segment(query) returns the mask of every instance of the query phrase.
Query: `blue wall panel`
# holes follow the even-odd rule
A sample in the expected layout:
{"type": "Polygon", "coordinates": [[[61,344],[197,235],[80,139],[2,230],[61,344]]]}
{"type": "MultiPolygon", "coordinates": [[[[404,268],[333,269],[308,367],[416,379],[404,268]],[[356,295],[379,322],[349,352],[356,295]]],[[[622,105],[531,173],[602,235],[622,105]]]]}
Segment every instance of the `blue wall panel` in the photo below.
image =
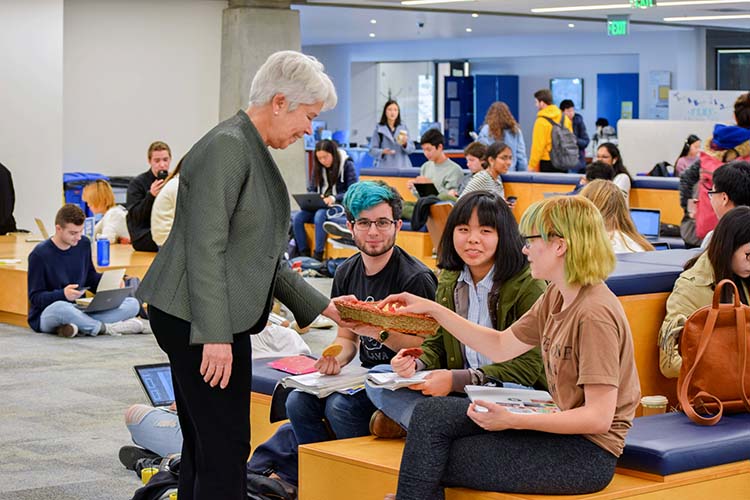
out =
{"type": "Polygon", "coordinates": [[[475,130],[478,132],[482,125],[487,111],[492,103],[496,101],[503,101],[508,105],[516,121],[520,121],[519,110],[519,77],[516,75],[475,75],[475,90],[474,95],[475,99],[474,108],[475,112],[474,121],[475,130]]]}
{"type": "Polygon", "coordinates": [[[612,126],[616,128],[617,122],[621,116],[621,103],[624,101],[633,101],[633,114],[632,118],[637,119],[639,116],[639,73],[616,73],[614,74],[597,74],[597,118],[602,117],[606,118],[612,126]]]}

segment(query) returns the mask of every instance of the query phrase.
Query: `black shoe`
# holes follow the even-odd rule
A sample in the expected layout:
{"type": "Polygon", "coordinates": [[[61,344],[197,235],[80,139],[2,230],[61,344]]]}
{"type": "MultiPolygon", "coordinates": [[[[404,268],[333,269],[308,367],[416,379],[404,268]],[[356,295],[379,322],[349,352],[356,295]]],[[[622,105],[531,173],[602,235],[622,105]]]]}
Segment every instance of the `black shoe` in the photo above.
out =
{"type": "Polygon", "coordinates": [[[142,470],[148,468],[155,468],[159,469],[163,460],[163,458],[159,456],[149,457],[139,458],[136,462],[133,469],[138,477],[141,478],[142,470]]]}
{"type": "Polygon", "coordinates": [[[142,448],[135,446],[128,445],[122,447],[119,451],[119,461],[129,470],[135,470],[136,463],[141,459],[148,458],[160,458],[157,454],[142,448]]]}
{"type": "Polygon", "coordinates": [[[326,233],[335,237],[344,238],[348,238],[353,239],[353,234],[347,228],[341,225],[331,221],[327,221],[323,223],[323,228],[326,233]]]}
{"type": "Polygon", "coordinates": [[[274,478],[248,472],[247,475],[247,499],[268,498],[272,498],[282,500],[297,500],[297,488],[279,478],[275,477],[274,478]]]}

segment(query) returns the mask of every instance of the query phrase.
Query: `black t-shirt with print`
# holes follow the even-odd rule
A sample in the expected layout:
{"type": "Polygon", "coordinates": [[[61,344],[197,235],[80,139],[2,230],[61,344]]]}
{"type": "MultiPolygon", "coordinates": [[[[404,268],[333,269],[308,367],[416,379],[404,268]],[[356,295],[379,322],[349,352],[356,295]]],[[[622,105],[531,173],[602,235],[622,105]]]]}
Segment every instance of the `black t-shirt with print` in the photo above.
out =
{"type": "MultiPolygon", "coordinates": [[[[378,273],[372,276],[366,276],[363,262],[360,254],[351,257],[338,267],[335,274],[331,292],[331,298],[346,295],[354,295],[360,300],[381,300],[391,294],[403,292],[408,292],[434,301],[437,282],[435,276],[425,265],[395,245],[394,251],[387,265],[378,273]]],[[[369,368],[381,364],[387,364],[396,353],[376,340],[368,337],[360,337],[360,358],[362,365],[369,368]]]]}

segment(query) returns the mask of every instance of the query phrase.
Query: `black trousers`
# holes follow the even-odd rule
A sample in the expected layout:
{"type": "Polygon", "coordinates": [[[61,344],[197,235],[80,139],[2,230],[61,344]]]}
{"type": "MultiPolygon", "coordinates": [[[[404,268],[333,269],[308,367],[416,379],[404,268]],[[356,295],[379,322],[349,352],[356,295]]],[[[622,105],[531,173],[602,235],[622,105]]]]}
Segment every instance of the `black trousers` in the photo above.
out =
{"type": "Polygon", "coordinates": [[[149,305],[150,323],[159,346],[169,357],[179,419],[183,436],[182,457],[179,480],[179,500],[244,500],[246,496],[246,464],[250,450],[250,413],[251,369],[250,337],[248,333],[234,335],[232,347],[233,360],[231,377],[227,388],[211,387],[205,382],[199,372],[202,359],[202,345],[189,345],[191,324],[149,305]]]}
{"type": "Polygon", "coordinates": [[[552,162],[549,160],[540,160],[540,172],[553,173],[567,173],[567,170],[560,170],[553,166],[552,162]]]}

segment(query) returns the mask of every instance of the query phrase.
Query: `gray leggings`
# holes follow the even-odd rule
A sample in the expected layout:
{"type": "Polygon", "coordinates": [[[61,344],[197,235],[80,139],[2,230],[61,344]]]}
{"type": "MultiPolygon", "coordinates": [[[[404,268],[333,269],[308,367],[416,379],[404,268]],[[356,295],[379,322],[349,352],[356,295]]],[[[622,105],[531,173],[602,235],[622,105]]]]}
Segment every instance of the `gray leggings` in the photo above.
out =
{"type": "Polygon", "coordinates": [[[412,416],[400,468],[397,498],[401,500],[444,500],[444,486],[464,487],[486,491],[537,494],[584,494],[601,490],[611,481],[617,460],[615,456],[580,435],[564,435],[532,431],[513,431],[489,432],[482,429],[465,415],[469,403],[466,399],[451,397],[432,397],[418,404],[412,416]]]}

